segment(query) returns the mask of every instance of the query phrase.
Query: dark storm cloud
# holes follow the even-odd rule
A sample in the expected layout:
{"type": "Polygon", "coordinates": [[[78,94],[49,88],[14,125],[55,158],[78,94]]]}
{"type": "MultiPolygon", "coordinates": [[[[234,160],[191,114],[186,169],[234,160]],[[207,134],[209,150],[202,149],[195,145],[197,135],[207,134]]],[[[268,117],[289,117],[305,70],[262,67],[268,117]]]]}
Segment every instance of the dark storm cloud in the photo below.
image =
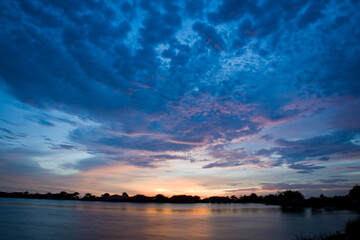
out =
{"type": "MultiPolygon", "coordinates": [[[[307,106],[301,106],[302,102],[336,98],[346,101],[357,100],[360,92],[360,50],[359,45],[360,31],[357,27],[360,18],[355,1],[332,2],[328,1],[214,1],[215,5],[202,1],[121,1],[117,2],[97,1],[1,1],[0,6],[1,33],[0,42],[0,78],[10,93],[25,103],[44,109],[57,109],[101,124],[96,132],[77,126],[80,130],[71,133],[71,139],[80,144],[89,152],[106,152],[111,148],[160,152],[167,151],[186,151],[220,139],[230,141],[240,137],[257,134],[266,124],[288,121],[314,109],[307,106]],[[124,133],[120,136],[109,132],[124,133]],[[299,104],[291,104],[297,99],[299,104]]],[[[300,161],[315,159],[326,161],[336,155],[359,154],[358,146],[349,141],[353,138],[350,133],[337,132],[333,134],[297,141],[277,140],[277,147],[259,151],[257,155],[270,155],[274,152],[282,156],[280,160],[301,171],[315,171],[319,166],[295,164],[300,161]]],[[[239,166],[243,164],[236,152],[231,152],[229,156],[212,154],[219,160],[205,167],[239,166]]],[[[333,125],[343,130],[347,126],[357,127],[352,115],[348,114],[346,119],[337,119],[333,125]]],[[[56,126],[56,122],[73,122],[67,119],[54,119],[47,116],[35,118],[37,122],[45,126],[56,126]]],[[[248,161],[256,159],[249,156],[248,161]]]]}

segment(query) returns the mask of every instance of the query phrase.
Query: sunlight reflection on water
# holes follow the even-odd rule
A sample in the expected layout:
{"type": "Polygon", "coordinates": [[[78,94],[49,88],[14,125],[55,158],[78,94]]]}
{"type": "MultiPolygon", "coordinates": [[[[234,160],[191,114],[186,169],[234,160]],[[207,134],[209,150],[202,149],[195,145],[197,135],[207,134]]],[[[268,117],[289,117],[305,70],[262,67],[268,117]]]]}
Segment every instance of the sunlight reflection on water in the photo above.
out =
{"type": "Polygon", "coordinates": [[[65,208],[82,210],[103,211],[114,211],[137,212],[171,214],[177,213],[196,214],[230,214],[250,212],[279,212],[279,206],[267,206],[259,204],[165,204],[137,203],[113,203],[101,202],[99,206],[99,202],[91,202],[89,206],[89,202],[86,202],[86,205],[76,205],[71,201],[61,201],[63,204],[49,203],[18,202],[8,202],[7,204],[13,205],[26,206],[42,207],[59,208],[65,208]],[[69,203],[73,203],[75,205],[67,204],[69,203]]]}
{"type": "Polygon", "coordinates": [[[340,230],[348,219],[355,218],[357,214],[347,211],[331,211],[307,209],[295,212],[285,211],[277,206],[269,206],[258,204],[157,204],[88,202],[72,201],[40,200],[24,199],[0,199],[0,239],[81,239],[191,239],[293,239],[295,235],[306,235],[324,232],[332,232],[340,230]]]}

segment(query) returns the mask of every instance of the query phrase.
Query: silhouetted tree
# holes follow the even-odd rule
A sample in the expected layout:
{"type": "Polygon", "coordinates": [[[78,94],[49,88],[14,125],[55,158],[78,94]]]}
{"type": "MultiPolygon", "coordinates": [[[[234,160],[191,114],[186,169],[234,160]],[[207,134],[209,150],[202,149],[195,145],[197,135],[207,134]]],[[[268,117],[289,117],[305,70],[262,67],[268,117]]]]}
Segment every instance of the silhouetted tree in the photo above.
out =
{"type": "Polygon", "coordinates": [[[170,198],[171,203],[172,202],[177,203],[193,203],[198,202],[200,201],[200,197],[199,196],[183,195],[175,195],[170,198]]]}
{"type": "Polygon", "coordinates": [[[302,193],[298,191],[294,191],[289,190],[282,192],[281,191],[278,195],[278,198],[280,202],[281,205],[288,206],[302,206],[300,205],[304,204],[304,197],[302,193]]]}
{"type": "Polygon", "coordinates": [[[61,192],[57,194],[56,198],[59,199],[64,200],[68,198],[68,193],[64,191],[61,191],[61,192]]]}
{"type": "Polygon", "coordinates": [[[260,202],[260,198],[254,193],[253,192],[250,196],[246,196],[246,195],[240,197],[240,202],[251,203],[258,203],[260,202]]]}
{"type": "Polygon", "coordinates": [[[91,194],[92,193],[86,193],[82,199],[82,200],[93,201],[91,200],[96,200],[97,197],[96,196],[91,194]]]}
{"type": "Polygon", "coordinates": [[[213,196],[208,198],[207,198],[203,200],[204,202],[213,203],[230,203],[231,201],[232,200],[228,197],[221,197],[217,196],[213,196]]]}
{"type": "Polygon", "coordinates": [[[124,193],[123,191],[122,196],[124,199],[129,199],[129,195],[125,192],[124,193]]]}
{"type": "Polygon", "coordinates": [[[233,194],[230,198],[232,202],[237,202],[238,200],[238,198],[234,195],[233,194]]]}
{"type": "Polygon", "coordinates": [[[169,200],[168,198],[161,194],[157,194],[154,199],[156,202],[165,202],[169,200]]]}
{"type": "Polygon", "coordinates": [[[76,200],[79,199],[79,192],[74,192],[73,194],[73,198],[76,200]]]}
{"type": "Polygon", "coordinates": [[[349,195],[348,193],[350,199],[353,200],[359,201],[360,199],[360,185],[356,185],[349,191],[349,195]]]}
{"type": "Polygon", "coordinates": [[[104,199],[111,197],[110,196],[110,194],[109,193],[106,193],[102,194],[101,198],[104,199]]]}
{"type": "Polygon", "coordinates": [[[154,198],[150,197],[140,194],[136,194],[138,195],[133,196],[130,198],[128,198],[132,201],[137,202],[149,202],[153,200],[153,199],[154,198]]]}
{"type": "Polygon", "coordinates": [[[105,198],[104,200],[109,201],[114,201],[118,202],[126,200],[121,196],[117,194],[113,195],[110,196],[105,198]]]}

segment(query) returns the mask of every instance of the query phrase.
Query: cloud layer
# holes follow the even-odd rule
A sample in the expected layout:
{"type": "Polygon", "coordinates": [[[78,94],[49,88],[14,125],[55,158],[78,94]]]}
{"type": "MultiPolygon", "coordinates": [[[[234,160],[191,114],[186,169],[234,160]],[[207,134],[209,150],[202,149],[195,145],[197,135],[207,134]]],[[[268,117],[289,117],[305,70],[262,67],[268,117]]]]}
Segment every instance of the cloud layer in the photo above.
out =
{"type": "MultiPolygon", "coordinates": [[[[275,172],[279,167],[291,172],[308,174],[358,166],[360,151],[360,121],[358,111],[360,104],[360,58],[359,1],[259,1],[145,1],[32,1],[4,1],[0,3],[1,36],[0,41],[0,82],[5,106],[16,109],[0,122],[0,140],[5,144],[2,151],[6,152],[16,148],[26,153],[38,131],[43,143],[49,156],[57,152],[76,160],[63,164],[55,161],[51,168],[73,168],[77,173],[101,166],[122,163],[145,168],[160,168],[178,160],[191,164],[197,163],[199,173],[216,169],[268,169],[275,172]],[[296,129],[307,129],[297,134],[280,129],[296,121],[296,129]],[[37,127],[18,130],[14,126],[22,122],[37,127]],[[21,114],[25,109],[36,109],[34,114],[21,114]],[[307,126],[307,121],[316,122],[318,127],[307,126]]],[[[36,156],[29,156],[35,163],[36,156]]],[[[1,111],[4,117],[5,107],[1,111]]]]}

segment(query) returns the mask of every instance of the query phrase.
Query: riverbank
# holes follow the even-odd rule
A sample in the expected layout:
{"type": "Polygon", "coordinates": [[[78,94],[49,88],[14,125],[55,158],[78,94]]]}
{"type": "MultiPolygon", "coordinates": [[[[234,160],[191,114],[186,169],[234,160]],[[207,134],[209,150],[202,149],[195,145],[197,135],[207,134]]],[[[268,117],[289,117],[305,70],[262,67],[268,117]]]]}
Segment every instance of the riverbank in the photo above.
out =
{"type": "Polygon", "coordinates": [[[346,209],[356,211],[360,211],[360,185],[356,185],[346,194],[348,195],[328,197],[322,195],[305,199],[301,192],[289,190],[263,196],[259,196],[254,193],[250,195],[225,197],[219,196],[214,196],[202,199],[198,196],[186,195],[175,195],[171,197],[167,197],[161,194],[157,194],[156,196],[147,196],[140,194],[130,196],[125,192],[120,195],[116,194],[110,195],[109,193],[105,193],[100,196],[96,196],[90,193],[86,193],[83,197],[80,197],[78,192],[68,193],[64,191],[57,193],[48,193],[44,194],[24,192],[11,192],[13,193],[0,192],[0,197],[13,198],[45,199],[54,200],[68,200],[91,201],[118,202],[131,202],[154,203],[258,203],[270,205],[278,205],[290,210],[299,209],[307,207],[316,208],[323,208],[331,210],[342,209],[346,209]]]}
{"type": "Polygon", "coordinates": [[[336,233],[324,234],[324,233],[319,235],[315,237],[296,237],[295,240],[356,240],[360,239],[360,216],[359,218],[347,222],[346,226],[345,226],[343,231],[337,231],[336,233]]]}

